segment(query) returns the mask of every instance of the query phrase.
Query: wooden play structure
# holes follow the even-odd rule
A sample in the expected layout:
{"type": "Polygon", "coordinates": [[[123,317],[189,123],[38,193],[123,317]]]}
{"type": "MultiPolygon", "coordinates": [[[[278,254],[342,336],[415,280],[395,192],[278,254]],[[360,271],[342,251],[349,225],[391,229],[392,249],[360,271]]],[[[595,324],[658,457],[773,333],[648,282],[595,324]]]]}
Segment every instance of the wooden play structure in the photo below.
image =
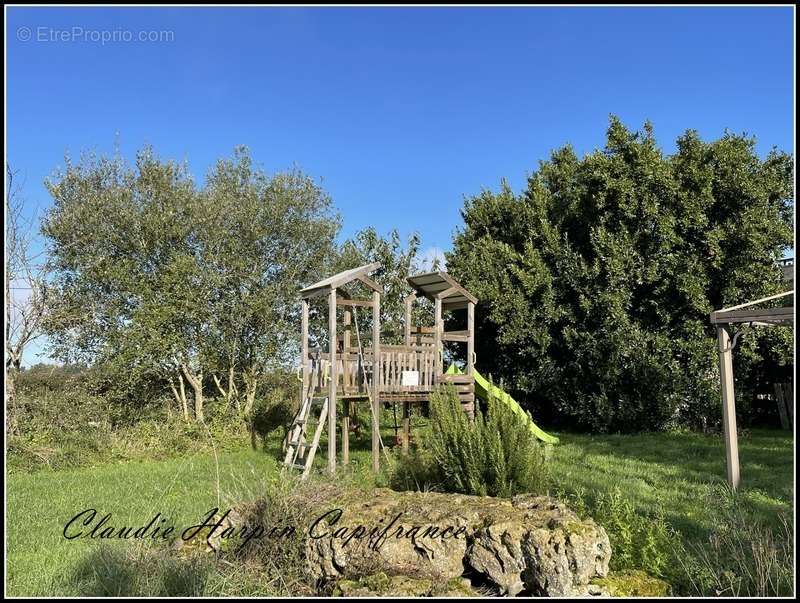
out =
{"type": "Polygon", "coordinates": [[[381,267],[379,263],[372,263],[335,274],[301,290],[301,358],[298,376],[301,383],[301,404],[285,441],[285,464],[308,475],[325,425],[328,429],[328,470],[332,475],[336,472],[338,403],[342,403],[341,424],[341,451],[343,464],[348,464],[351,406],[367,402],[371,413],[372,453],[373,470],[378,472],[381,446],[379,420],[382,403],[395,403],[403,406],[402,447],[407,452],[410,438],[410,405],[428,401],[433,390],[441,383],[452,383],[458,393],[463,409],[470,417],[474,416],[475,387],[474,370],[475,359],[474,312],[477,299],[445,272],[438,271],[412,276],[407,281],[414,293],[404,299],[404,344],[381,345],[381,298],[384,292],[369,276],[381,267]],[[316,297],[327,297],[327,351],[311,350],[309,344],[309,302],[316,297]],[[459,342],[466,345],[466,360],[464,373],[446,375],[443,356],[444,342],[459,342]],[[433,302],[433,326],[412,326],[412,307],[421,296],[433,302]],[[458,331],[445,331],[443,313],[443,311],[465,310],[467,329],[458,331]],[[359,309],[371,315],[372,324],[371,335],[359,331],[359,309]],[[368,298],[357,298],[354,288],[367,289],[372,295],[368,298]]]}
{"type": "MultiPolygon", "coordinates": [[[[731,489],[735,489],[741,484],[736,417],[733,367],[733,351],[739,338],[745,332],[740,329],[734,333],[734,325],[762,327],[779,326],[794,326],[794,304],[763,308],[758,306],[768,302],[793,298],[794,288],[788,291],[746,303],[718,310],[711,313],[710,320],[717,330],[723,414],[723,429],[725,441],[727,468],[727,479],[731,489]]],[[[780,384],[780,394],[778,395],[779,413],[782,405],[787,416],[780,419],[793,423],[794,396],[792,383],[780,384]]],[[[793,286],[793,257],[782,261],[783,280],[793,286]]]]}

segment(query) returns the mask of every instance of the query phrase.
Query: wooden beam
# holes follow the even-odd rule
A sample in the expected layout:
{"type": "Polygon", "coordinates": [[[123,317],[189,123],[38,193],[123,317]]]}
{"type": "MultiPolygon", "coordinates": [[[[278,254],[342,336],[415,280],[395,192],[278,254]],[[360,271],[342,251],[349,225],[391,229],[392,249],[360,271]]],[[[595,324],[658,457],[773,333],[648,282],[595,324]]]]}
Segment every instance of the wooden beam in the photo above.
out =
{"type": "Polygon", "coordinates": [[[793,322],[794,306],[789,307],[767,308],[766,309],[750,308],[735,310],[723,310],[711,313],[711,324],[727,324],[753,322],[765,322],[774,323],[793,322]]]}
{"type": "Polygon", "coordinates": [[[410,435],[410,402],[403,402],[403,424],[402,447],[402,453],[407,455],[409,451],[410,435]]]}
{"type": "Polygon", "coordinates": [[[322,287],[317,289],[316,289],[305,292],[302,293],[302,298],[306,300],[330,294],[331,288],[329,287],[322,287]]]}
{"type": "Polygon", "coordinates": [[[786,400],[784,394],[784,384],[780,383],[773,384],[776,402],[778,409],[781,426],[782,429],[787,430],[791,429],[791,425],[789,421],[789,416],[787,411],[788,407],[792,404],[791,400],[786,400]]]}
{"type": "Polygon", "coordinates": [[[725,443],[727,467],[727,477],[730,487],[735,490],[740,485],[740,471],[735,406],[735,398],[732,356],[731,339],[729,326],[717,326],[723,415],[723,427],[725,443]]]}
{"type": "Polygon", "coordinates": [[[475,354],[474,350],[475,346],[474,313],[475,305],[473,302],[469,302],[467,306],[467,330],[468,334],[467,349],[467,357],[466,366],[468,375],[472,376],[474,372],[475,354]]]}
{"type": "Polygon", "coordinates": [[[362,282],[374,292],[383,293],[383,288],[376,282],[365,275],[359,275],[358,280],[362,282]]]}
{"type": "Polygon", "coordinates": [[[343,399],[342,430],[342,464],[346,466],[349,464],[349,440],[350,418],[350,401],[347,399],[343,399]]]}
{"type": "Polygon", "coordinates": [[[436,294],[434,298],[440,299],[444,299],[455,293],[461,292],[461,289],[457,287],[450,287],[436,294]]]}
{"type": "Polygon", "coordinates": [[[347,298],[337,297],[337,305],[346,307],[350,306],[367,307],[371,308],[374,303],[370,300],[346,299],[347,298]]]}
{"type": "Polygon", "coordinates": [[[441,336],[443,341],[462,342],[469,343],[469,336],[466,334],[462,334],[455,332],[443,332],[441,336]]]}
{"type": "Polygon", "coordinates": [[[411,346],[411,335],[412,305],[416,296],[412,295],[404,298],[404,342],[406,346],[411,346]]]}
{"type": "Polygon", "coordinates": [[[437,384],[443,372],[443,361],[442,338],[443,325],[442,318],[442,300],[437,297],[434,301],[434,326],[435,330],[434,335],[434,383],[437,384]]]}
{"type": "Polygon", "coordinates": [[[337,345],[337,320],[336,313],[337,307],[336,303],[337,295],[336,288],[331,288],[329,295],[329,355],[330,361],[328,403],[328,469],[330,474],[334,476],[336,469],[336,456],[337,452],[336,441],[336,431],[337,427],[336,414],[336,406],[337,384],[338,380],[337,369],[336,351],[337,345]]]}
{"type": "Polygon", "coordinates": [[[379,420],[380,406],[379,394],[380,392],[380,293],[377,291],[373,291],[373,330],[372,339],[373,361],[372,388],[372,404],[373,408],[372,417],[372,464],[374,473],[378,473],[380,466],[380,424],[379,420]]]}
{"type": "Polygon", "coordinates": [[[304,403],[304,398],[309,394],[308,390],[310,383],[309,348],[309,303],[307,299],[301,299],[301,369],[302,375],[301,394],[300,405],[304,403]]]}
{"type": "MultiPolygon", "coordinates": [[[[344,310],[343,325],[344,329],[343,340],[343,349],[345,353],[343,355],[343,387],[347,388],[350,382],[350,365],[347,361],[346,352],[350,347],[351,343],[352,313],[349,307],[344,310]]],[[[343,465],[349,465],[349,427],[350,409],[348,401],[344,401],[342,417],[342,432],[341,436],[342,440],[342,461],[343,465]]]]}

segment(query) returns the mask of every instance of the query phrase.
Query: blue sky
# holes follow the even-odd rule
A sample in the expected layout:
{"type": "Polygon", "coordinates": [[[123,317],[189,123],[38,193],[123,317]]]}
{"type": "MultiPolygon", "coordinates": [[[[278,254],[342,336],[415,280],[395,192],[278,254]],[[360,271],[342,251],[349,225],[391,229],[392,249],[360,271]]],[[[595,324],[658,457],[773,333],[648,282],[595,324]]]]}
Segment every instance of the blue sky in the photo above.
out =
{"type": "Polygon", "coordinates": [[[162,157],[186,159],[199,180],[214,160],[244,143],[268,172],[296,165],[322,181],[343,216],[345,237],[366,226],[420,233],[425,248],[448,248],[464,197],[507,179],[516,190],[549,152],[569,141],[580,154],[601,146],[610,112],[634,128],[649,118],[665,150],[672,150],[675,137],[691,126],[707,138],[719,137],[725,129],[757,135],[761,154],[773,146],[793,151],[793,11],[788,8],[467,8],[104,8],[9,8],[7,14],[7,157],[25,180],[25,194],[32,207],[50,203],[41,181],[70,155],[86,150],[110,153],[117,142],[125,156],[150,143],[162,157]],[[119,37],[125,32],[172,32],[162,42],[93,41],[103,30],[119,37]]]}

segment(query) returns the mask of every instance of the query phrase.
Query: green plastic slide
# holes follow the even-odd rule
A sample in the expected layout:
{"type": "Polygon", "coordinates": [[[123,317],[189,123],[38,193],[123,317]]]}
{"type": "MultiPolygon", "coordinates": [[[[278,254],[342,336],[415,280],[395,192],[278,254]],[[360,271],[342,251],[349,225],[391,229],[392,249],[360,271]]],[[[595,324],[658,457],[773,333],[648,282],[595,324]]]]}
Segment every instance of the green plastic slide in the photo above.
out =
{"type": "MultiPolygon", "coordinates": [[[[559,442],[558,438],[547,433],[540,429],[531,419],[529,415],[522,408],[507,392],[492,384],[486,379],[476,370],[474,371],[475,385],[475,392],[477,396],[483,400],[486,400],[490,394],[502,402],[512,410],[522,420],[526,422],[531,433],[540,440],[549,444],[555,444],[559,442]]],[[[450,364],[445,374],[463,374],[463,371],[454,364],[450,364]]]]}

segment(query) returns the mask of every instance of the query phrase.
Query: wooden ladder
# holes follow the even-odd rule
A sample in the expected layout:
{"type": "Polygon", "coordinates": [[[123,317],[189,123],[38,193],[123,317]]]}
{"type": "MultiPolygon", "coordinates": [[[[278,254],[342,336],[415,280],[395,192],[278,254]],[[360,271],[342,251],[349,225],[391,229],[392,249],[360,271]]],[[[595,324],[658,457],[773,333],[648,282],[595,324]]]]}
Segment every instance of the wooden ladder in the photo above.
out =
{"type": "Polygon", "coordinates": [[[328,396],[315,396],[312,391],[305,399],[292,423],[288,437],[284,465],[290,469],[297,469],[302,470],[301,478],[305,479],[309,474],[327,418],[328,396]],[[313,438],[310,444],[306,441],[307,427],[315,426],[313,438]],[[321,406],[317,419],[311,410],[316,406],[321,406]]]}

